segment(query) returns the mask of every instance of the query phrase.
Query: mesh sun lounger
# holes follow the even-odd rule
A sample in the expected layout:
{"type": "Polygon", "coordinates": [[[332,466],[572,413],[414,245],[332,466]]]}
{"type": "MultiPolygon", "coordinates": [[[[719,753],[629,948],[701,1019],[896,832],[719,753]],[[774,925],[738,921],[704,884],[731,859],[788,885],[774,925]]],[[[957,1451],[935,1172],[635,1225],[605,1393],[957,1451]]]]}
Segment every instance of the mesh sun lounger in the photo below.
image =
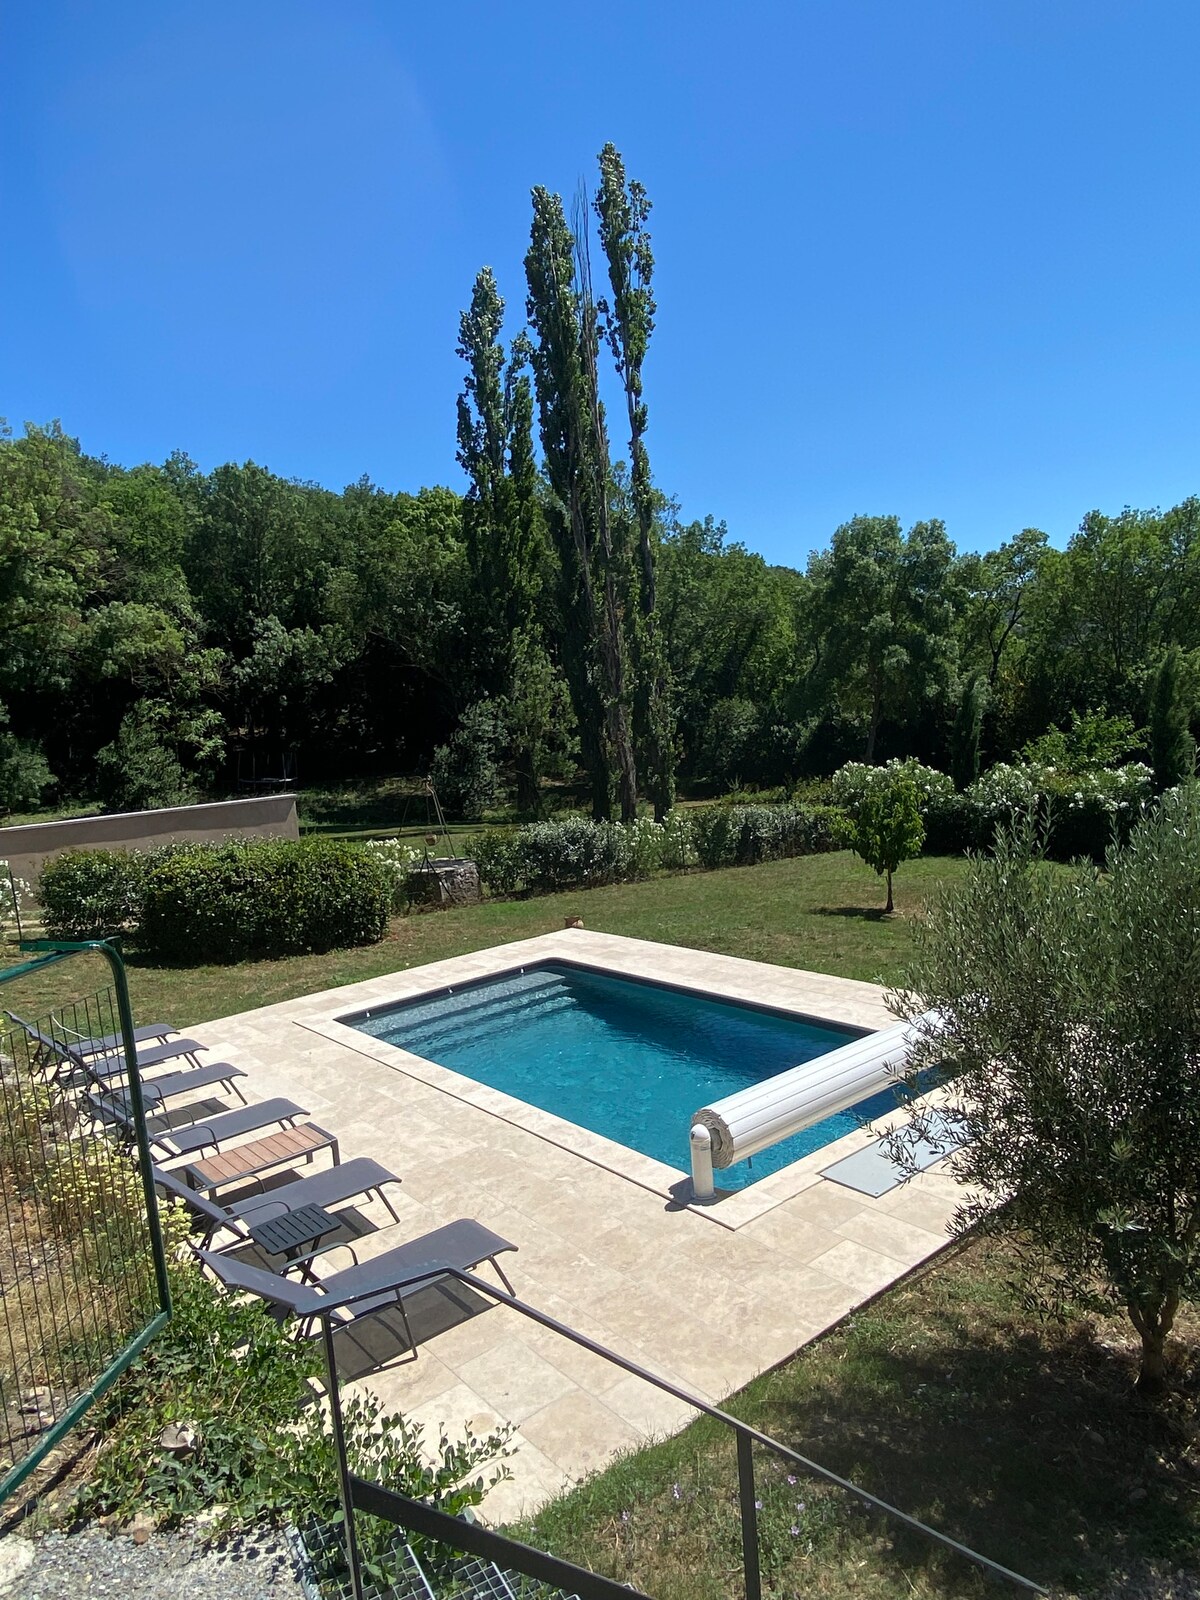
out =
{"type": "MultiPolygon", "coordinates": [[[[100,1037],[75,1036],[72,1030],[60,1019],[54,1018],[53,1025],[58,1034],[69,1041],[73,1049],[83,1056],[104,1055],[112,1053],[122,1048],[122,1037],[119,1032],[100,1037]]],[[[162,1023],[152,1023],[135,1027],[133,1037],[135,1045],[146,1043],[164,1043],[180,1030],[173,1025],[162,1023]]]]}
{"type": "MultiPolygon", "coordinates": [[[[307,1115],[306,1110],[288,1099],[276,1098],[216,1114],[181,1126],[147,1130],[150,1145],[158,1150],[164,1158],[171,1159],[197,1153],[209,1147],[218,1147],[223,1141],[276,1124],[285,1127],[293,1126],[296,1118],[307,1115]]],[[[88,1101],[100,1121],[114,1123],[129,1137],[135,1134],[134,1120],[111,1097],[94,1093],[88,1095],[88,1101]]]]}
{"type": "Polygon", "coordinates": [[[155,1184],[168,1195],[183,1202],[205,1225],[203,1243],[206,1248],[223,1228],[233,1233],[237,1243],[248,1241],[247,1226],[312,1204],[327,1209],[360,1196],[377,1196],[397,1223],[399,1219],[384,1191],[384,1184],[401,1184],[397,1176],[369,1158],[354,1158],[346,1163],[227,1205],[207,1198],[158,1166],[151,1169],[155,1184]]]}
{"type": "MultiPolygon", "coordinates": [[[[234,1080],[245,1077],[244,1072],[228,1063],[215,1062],[156,1078],[141,1084],[143,1104],[148,1114],[157,1109],[167,1100],[189,1092],[217,1085],[236,1095],[244,1106],[247,1102],[234,1080]]],[[[127,1089],[112,1087],[110,1079],[97,1078],[105,1102],[118,1106],[127,1116],[131,1115],[132,1103],[127,1089]]]]}
{"type": "MultiPolygon", "coordinates": [[[[150,1045],[136,1050],[136,1063],[141,1073],[155,1067],[182,1059],[198,1066],[197,1052],[206,1051],[209,1047],[192,1038],[179,1038],[167,1043],[150,1045]]],[[[106,1054],[79,1058],[89,1074],[109,1077],[122,1076],[125,1071],[124,1057],[119,1048],[106,1054]]]]}
{"type": "Polygon", "coordinates": [[[459,1219],[412,1241],[333,1274],[316,1285],[301,1283],[200,1249],[196,1254],[226,1288],[253,1293],[299,1321],[299,1335],[311,1333],[321,1316],[329,1315],[344,1325],[394,1308],[399,1312],[414,1359],[418,1353],[402,1297],[406,1291],[435,1284],[452,1269],[466,1271],[488,1261],[510,1295],[515,1293],[497,1258],[502,1253],[518,1248],[473,1219],[459,1219]]]}
{"type": "MultiPolygon", "coordinates": [[[[91,1078],[101,1077],[110,1078],[122,1076],[126,1070],[124,1056],[117,1050],[104,1056],[88,1056],[79,1050],[74,1042],[50,1036],[8,1010],[5,1015],[25,1032],[38,1046],[38,1064],[56,1079],[61,1077],[66,1066],[91,1078]]],[[[151,1045],[144,1050],[137,1050],[136,1063],[140,1072],[182,1058],[197,1066],[196,1053],[209,1048],[195,1039],[183,1038],[168,1044],[151,1045]]]]}

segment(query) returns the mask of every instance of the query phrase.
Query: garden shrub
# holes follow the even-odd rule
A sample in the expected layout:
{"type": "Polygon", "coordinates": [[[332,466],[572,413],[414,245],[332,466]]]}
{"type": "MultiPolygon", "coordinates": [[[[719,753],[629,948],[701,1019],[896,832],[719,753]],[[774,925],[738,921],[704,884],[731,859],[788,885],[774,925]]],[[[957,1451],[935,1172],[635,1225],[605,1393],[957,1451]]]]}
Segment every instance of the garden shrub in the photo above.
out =
{"type": "Polygon", "coordinates": [[[971,810],[972,846],[984,850],[990,849],[999,830],[1010,830],[1032,819],[1043,833],[1047,854],[1067,861],[1081,856],[1101,860],[1114,841],[1124,842],[1153,794],[1152,770],[1140,763],[1074,774],[1047,766],[998,764],[987,771],[963,796],[971,810]]]}
{"type": "Polygon", "coordinates": [[[581,817],[555,822],[534,823],[519,830],[518,843],[522,877],[526,887],[532,890],[550,892],[563,888],[623,881],[628,877],[633,853],[627,829],[619,823],[589,821],[581,817]]]}
{"type": "Polygon", "coordinates": [[[950,777],[911,759],[874,767],[850,762],[835,774],[831,784],[834,796],[853,817],[872,786],[887,788],[898,773],[910,777],[916,788],[927,851],[935,854],[990,850],[999,831],[1033,820],[1042,833],[1047,854],[1064,861],[1084,856],[1101,861],[1114,840],[1123,841],[1153,793],[1153,775],[1141,762],[1077,772],[1031,761],[1020,764],[996,763],[959,795],[950,777]]]}
{"type": "Polygon", "coordinates": [[[709,869],[821,853],[841,848],[844,841],[844,814],[839,808],[830,806],[760,805],[716,805],[696,809],[691,815],[695,852],[700,865],[709,869]]]}
{"type": "Polygon", "coordinates": [[[476,837],[471,848],[483,884],[495,896],[642,880],[661,870],[680,870],[696,863],[690,813],[676,810],[661,823],[642,817],[631,823],[595,822],[579,817],[530,824],[511,831],[494,830],[476,837]]]}
{"type": "Polygon", "coordinates": [[[36,894],[42,909],[47,936],[54,939],[77,940],[107,938],[134,930],[141,921],[142,895],[148,871],[162,853],[96,849],[75,849],[62,852],[43,865],[36,894]]]}
{"type": "Polygon", "coordinates": [[[872,788],[889,790],[897,773],[903,773],[914,785],[922,818],[938,806],[952,803],[955,793],[953,780],[945,773],[925,765],[915,758],[894,759],[883,765],[874,766],[858,762],[847,762],[833,777],[831,785],[833,801],[853,816],[864,795],[872,788]]]}
{"type": "Polygon", "coordinates": [[[410,901],[410,882],[413,869],[423,858],[423,853],[397,837],[366,841],[366,847],[390,874],[392,885],[392,910],[398,913],[406,909],[410,901]]]}
{"type": "Polygon", "coordinates": [[[474,837],[470,851],[476,863],[481,882],[494,896],[501,897],[516,894],[523,886],[523,875],[518,830],[510,831],[492,830],[474,837]]]}
{"type": "MultiPolygon", "coordinates": [[[[220,1509],[213,1533],[291,1522],[300,1527],[338,1523],[338,1476],[332,1441],[311,1385],[322,1371],[318,1345],[293,1339],[260,1301],[236,1301],[211,1285],[194,1262],[186,1258],[171,1265],[173,1318],[102,1401],[96,1422],[100,1442],[92,1475],[74,1504],[78,1517],[110,1516],[122,1521],[138,1512],[171,1522],[220,1509]],[[194,1430],[195,1446],[179,1455],[164,1451],[159,1440],[165,1427],[186,1422],[194,1430]]],[[[481,1501],[487,1489],[509,1473],[500,1463],[508,1452],[507,1429],[481,1437],[468,1428],[461,1444],[442,1439],[427,1452],[419,1428],[400,1415],[389,1415],[370,1396],[345,1399],[344,1424],[352,1469],[456,1515],[481,1501]],[[486,1480],[480,1470],[496,1462],[486,1480]]],[[[395,1537],[395,1527],[360,1518],[364,1563],[382,1591],[387,1590],[387,1552],[395,1537]]],[[[418,1555],[430,1553],[415,1539],[418,1555]]]]}
{"type": "Polygon", "coordinates": [[[185,962],[229,962],[248,958],[324,952],[334,948],[374,943],[383,938],[394,895],[394,873],[372,852],[341,840],[308,839],[300,840],[238,840],[217,846],[177,850],[151,868],[145,883],[141,939],[146,949],[158,959],[185,962]]]}

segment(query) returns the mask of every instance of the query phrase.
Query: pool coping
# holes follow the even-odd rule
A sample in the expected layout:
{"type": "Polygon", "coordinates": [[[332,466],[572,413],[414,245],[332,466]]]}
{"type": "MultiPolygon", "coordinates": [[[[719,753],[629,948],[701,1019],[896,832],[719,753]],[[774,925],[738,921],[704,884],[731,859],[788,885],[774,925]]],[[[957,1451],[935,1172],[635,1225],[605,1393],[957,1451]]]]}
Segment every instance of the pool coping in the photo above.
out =
{"type": "Polygon", "coordinates": [[[346,1018],[433,996],[448,987],[492,979],[527,966],[556,961],[621,978],[647,979],[687,993],[764,1008],[805,1020],[871,1032],[894,1022],[875,985],[676,946],[571,928],[497,946],[308,998],[321,1014],[294,1018],[299,1026],[568,1151],[723,1228],[737,1231],[821,1181],[821,1171],[908,1118],[903,1106],[738,1191],[720,1191],[707,1205],[691,1201],[691,1175],[524,1101],[358,1030],[346,1018]]]}

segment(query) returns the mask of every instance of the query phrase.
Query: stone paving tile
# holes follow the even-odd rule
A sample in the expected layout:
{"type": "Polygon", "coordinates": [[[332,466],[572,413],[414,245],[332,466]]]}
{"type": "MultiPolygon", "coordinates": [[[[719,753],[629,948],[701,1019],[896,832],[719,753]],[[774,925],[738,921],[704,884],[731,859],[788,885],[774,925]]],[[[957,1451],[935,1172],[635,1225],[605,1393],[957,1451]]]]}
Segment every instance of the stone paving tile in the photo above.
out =
{"type": "Polygon", "coordinates": [[[817,1256],[838,1242],[838,1232],[797,1212],[783,1212],[781,1207],[748,1224],[738,1235],[770,1250],[803,1262],[810,1262],[817,1256]]]}
{"type": "Polygon", "coordinates": [[[512,1522],[537,1510],[545,1502],[572,1486],[574,1475],[548,1458],[532,1443],[516,1435],[513,1441],[514,1448],[505,1463],[511,1475],[508,1481],[501,1482],[487,1494],[478,1512],[484,1521],[494,1526],[512,1522]]]}
{"type": "Polygon", "coordinates": [[[460,1376],[503,1416],[518,1423],[551,1400],[579,1390],[568,1376],[538,1354],[522,1337],[512,1337],[492,1346],[478,1356],[456,1364],[460,1376]]]}
{"type": "Polygon", "coordinates": [[[606,1390],[603,1397],[606,1406],[633,1425],[644,1441],[668,1437],[679,1431],[701,1413],[636,1375],[628,1375],[606,1390]]]}
{"type": "Polygon", "coordinates": [[[947,1234],[949,1219],[954,1207],[944,1196],[916,1190],[909,1185],[895,1196],[883,1197],[875,1214],[892,1217],[935,1233],[947,1234]]]}
{"type": "MultiPolygon", "coordinates": [[[[863,1131],[711,1207],[681,1208],[671,1192],[680,1175],[557,1119],[346,1028],[335,1019],[369,1006],[550,957],[580,960],[641,977],[651,972],[687,987],[767,1003],[868,1028],[890,1023],[881,991],[870,985],[585,931],[542,936],[220,1020],[197,1035],[249,1073],[247,1096],[289,1095],[340,1136],[345,1158],[367,1154],[401,1175],[402,1188],[389,1191],[400,1225],[376,1204],[361,1210],[379,1229],[355,1245],[362,1260],[458,1216],[473,1216],[521,1247],[504,1261],[519,1296],[702,1399],[717,1400],[799,1347],[939,1246],[960,1193],[952,1179],[934,1170],[875,1202],[821,1178],[818,1170],[867,1139],[863,1131]]],[[[417,1362],[394,1359],[361,1381],[386,1403],[436,1432],[487,1431],[501,1420],[518,1423],[511,1481],[492,1491],[483,1513],[494,1523],[531,1508],[635,1439],[674,1430],[690,1416],[687,1406],[500,1304],[425,1336],[417,1362]]]]}
{"type": "Polygon", "coordinates": [[[937,1232],[915,1225],[897,1216],[874,1213],[868,1215],[860,1214],[839,1225],[836,1231],[844,1236],[890,1256],[908,1267],[915,1264],[945,1245],[948,1236],[943,1229],[937,1232]]]}
{"type": "Polygon", "coordinates": [[[406,1411],[407,1420],[421,1430],[424,1455],[427,1461],[435,1461],[439,1437],[444,1432],[452,1442],[461,1441],[468,1429],[477,1436],[485,1436],[504,1426],[504,1418],[464,1382],[456,1382],[452,1387],[406,1411]]]}
{"type": "Polygon", "coordinates": [[[812,1264],[813,1268],[844,1283],[864,1298],[877,1294],[900,1274],[898,1264],[894,1258],[847,1239],[817,1258],[812,1264]]]}
{"type": "Polygon", "coordinates": [[[635,1424],[612,1410],[600,1399],[589,1393],[573,1388],[526,1418],[521,1425],[522,1435],[565,1471],[578,1479],[602,1468],[617,1452],[635,1447],[641,1440],[641,1432],[635,1424]]]}

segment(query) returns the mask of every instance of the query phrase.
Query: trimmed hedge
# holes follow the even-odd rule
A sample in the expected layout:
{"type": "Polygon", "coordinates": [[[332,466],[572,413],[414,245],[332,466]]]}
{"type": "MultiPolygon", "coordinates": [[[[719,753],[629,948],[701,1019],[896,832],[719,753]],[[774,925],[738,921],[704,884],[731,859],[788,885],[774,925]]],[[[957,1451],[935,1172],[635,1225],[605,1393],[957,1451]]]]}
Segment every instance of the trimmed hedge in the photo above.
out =
{"type": "Polygon", "coordinates": [[[107,938],[134,930],[140,922],[143,890],[148,871],[162,852],[121,851],[101,849],[72,849],[63,852],[43,865],[36,893],[43,913],[47,936],[54,939],[79,940],[107,938]]]}
{"type": "Polygon", "coordinates": [[[720,805],[673,811],[662,824],[643,818],[629,824],[572,819],[530,825],[508,832],[492,832],[476,838],[471,849],[484,884],[494,896],[549,892],[562,889],[644,879],[659,870],[679,870],[698,864],[706,868],[739,865],[841,848],[844,816],[837,808],[824,806],[720,805]]]}
{"type": "Polygon", "coordinates": [[[694,846],[700,866],[711,869],[834,851],[845,846],[845,815],[837,806],[764,805],[718,805],[696,809],[691,816],[694,846]]]}
{"type": "Polygon", "coordinates": [[[393,895],[392,876],[384,864],[360,847],[343,841],[307,839],[233,841],[219,846],[175,851],[152,867],[146,878],[142,904],[141,945],[157,958],[187,963],[230,962],[256,957],[275,957],[378,942],[385,933],[393,895]]]}

